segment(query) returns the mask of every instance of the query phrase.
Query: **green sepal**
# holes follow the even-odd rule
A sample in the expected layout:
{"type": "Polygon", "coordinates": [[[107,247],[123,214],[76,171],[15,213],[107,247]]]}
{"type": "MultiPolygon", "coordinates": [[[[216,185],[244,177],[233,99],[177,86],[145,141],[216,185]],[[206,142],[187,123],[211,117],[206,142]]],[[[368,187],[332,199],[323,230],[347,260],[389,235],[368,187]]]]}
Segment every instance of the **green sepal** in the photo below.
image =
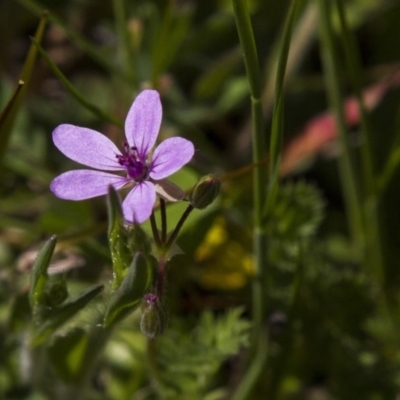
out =
{"type": "Polygon", "coordinates": [[[64,303],[57,307],[54,307],[49,313],[44,321],[39,326],[34,334],[32,341],[32,346],[36,346],[41,343],[60,326],[66,322],[81,310],[96,296],[103,290],[103,285],[99,284],[87,289],[80,294],[75,298],[64,303]]]}
{"type": "Polygon", "coordinates": [[[49,239],[40,251],[33,265],[31,272],[31,279],[29,297],[30,305],[33,312],[35,314],[39,306],[47,305],[46,298],[46,284],[49,278],[47,273],[47,269],[50,263],[57,241],[57,237],[54,235],[49,239]]]}
{"type": "Polygon", "coordinates": [[[120,199],[118,194],[114,188],[110,185],[108,193],[107,200],[109,222],[108,229],[108,236],[110,249],[112,260],[114,277],[113,286],[114,289],[119,287],[132,261],[132,252],[129,246],[128,239],[128,232],[124,225],[124,219],[120,199]]]}
{"type": "Polygon", "coordinates": [[[104,327],[108,327],[113,324],[121,320],[138,307],[150,283],[151,275],[151,268],[143,254],[138,252],[135,255],[127,274],[122,283],[114,292],[111,296],[108,304],[104,319],[104,327]]]}
{"type": "Polygon", "coordinates": [[[47,351],[50,361],[58,377],[65,382],[72,383],[81,381],[86,377],[87,359],[85,363],[85,359],[89,342],[89,335],[84,329],[76,327],[65,334],[55,336],[50,345],[48,346],[47,351]]]}

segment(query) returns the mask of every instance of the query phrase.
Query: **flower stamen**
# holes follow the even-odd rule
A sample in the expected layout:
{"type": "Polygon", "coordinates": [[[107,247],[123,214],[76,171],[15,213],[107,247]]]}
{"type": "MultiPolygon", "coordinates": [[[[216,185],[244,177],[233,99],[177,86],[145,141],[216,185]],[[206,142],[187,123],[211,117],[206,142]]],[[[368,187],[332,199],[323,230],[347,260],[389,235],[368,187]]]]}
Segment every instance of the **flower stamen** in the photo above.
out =
{"type": "Polygon", "coordinates": [[[120,165],[125,169],[129,177],[133,179],[136,182],[141,181],[146,179],[148,175],[148,169],[147,165],[140,160],[138,152],[136,146],[129,147],[129,145],[125,140],[123,143],[123,155],[116,155],[117,160],[120,165]]]}

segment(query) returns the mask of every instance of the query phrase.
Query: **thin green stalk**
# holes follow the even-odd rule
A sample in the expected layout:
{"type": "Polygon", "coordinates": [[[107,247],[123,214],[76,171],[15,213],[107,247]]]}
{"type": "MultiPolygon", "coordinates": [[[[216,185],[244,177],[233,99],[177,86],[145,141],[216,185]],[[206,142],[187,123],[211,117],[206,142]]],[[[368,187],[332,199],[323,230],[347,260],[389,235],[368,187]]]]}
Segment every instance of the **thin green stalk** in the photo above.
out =
{"type": "Polygon", "coordinates": [[[263,129],[263,117],[261,97],[261,83],[258,57],[251,23],[245,0],[233,0],[233,6],[239,38],[244,56],[244,61],[250,88],[252,116],[252,126],[253,162],[257,166],[253,171],[254,232],[255,277],[252,286],[253,303],[252,307],[253,329],[253,337],[251,353],[254,357],[251,361],[251,365],[248,369],[234,395],[235,400],[244,399],[248,396],[258,379],[262,371],[266,359],[267,349],[266,337],[264,336],[263,321],[265,316],[264,291],[267,259],[266,254],[266,236],[262,225],[262,215],[266,194],[267,177],[265,168],[259,166],[266,154],[265,139],[263,129]]]}
{"type": "MultiPolygon", "coordinates": [[[[277,175],[277,170],[279,167],[283,133],[284,113],[283,109],[284,105],[284,83],[292,33],[295,17],[301,1],[297,0],[293,0],[291,4],[285,23],[281,40],[279,47],[279,58],[277,70],[275,88],[274,107],[271,131],[269,155],[270,164],[269,168],[270,178],[277,175]]],[[[274,181],[277,183],[280,181],[276,180],[274,181]]]]}
{"type": "Polygon", "coordinates": [[[112,115],[105,112],[96,106],[84,97],[69,81],[56,65],[51,59],[45,51],[35,39],[31,38],[32,42],[34,43],[37,48],[39,52],[53,72],[64,86],[69,93],[80,103],[89,110],[95,115],[101,119],[109,122],[121,128],[123,125],[122,121],[112,115]]]}
{"type": "Polygon", "coordinates": [[[355,170],[351,156],[348,140],[348,135],[343,107],[343,97],[341,89],[341,84],[339,72],[333,32],[330,17],[329,1],[323,0],[316,0],[319,6],[320,26],[320,38],[322,51],[322,55],[329,100],[336,119],[338,133],[341,150],[339,158],[339,169],[346,208],[348,221],[353,241],[358,251],[363,250],[364,246],[362,204],[360,196],[359,180],[355,170]]]}
{"type": "Polygon", "coordinates": [[[175,228],[171,235],[168,239],[167,243],[165,245],[165,249],[170,249],[170,248],[176,239],[178,235],[181,228],[188,217],[193,210],[194,209],[192,205],[190,203],[182,215],[175,228]]]}
{"type": "Polygon", "coordinates": [[[269,191],[265,208],[265,214],[271,212],[275,204],[276,196],[279,189],[279,178],[280,160],[284,129],[284,84],[291,40],[294,23],[299,9],[304,0],[293,0],[292,2],[285,22],[279,47],[279,57],[276,75],[275,92],[270,141],[269,156],[269,191]]]}
{"type": "MultiPolygon", "coordinates": [[[[341,84],[339,76],[338,59],[334,46],[334,36],[330,18],[329,2],[325,0],[318,0],[320,19],[320,32],[325,73],[330,101],[336,117],[339,139],[341,146],[341,154],[339,158],[339,169],[346,204],[348,220],[354,244],[362,256],[364,265],[368,266],[377,286],[377,304],[380,313],[385,320],[393,344],[397,343],[397,327],[399,323],[398,312],[396,305],[396,301],[391,298],[389,291],[385,289],[385,275],[383,253],[381,242],[380,229],[378,213],[379,200],[375,193],[377,183],[368,183],[368,189],[373,193],[363,202],[359,184],[360,178],[356,173],[351,156],[343,107],[344,98],[341,92],[341,84]]],[[[365,154],[368,163],[373,161],[368,159],[369,155],[365,154]]],[[[370,170],[367,174],[374,172],[370,170]]],[[[368,168],[372,168],[371,164],[368,168]]]]}
{"type": "Polygon", "coordinates": [[[164,199],[160,198],[160,204],[161,224],[161,240],[162,244],[165,244],[166,243],[167,231],[167,222],[166,207],[166,203],[164,199]]]}
{"type": "Polygon", "coordinates": [[[364,258],[365,264],[370,266],[370,269],[376,279],[382,284],[385,278],[383,247],[382,242],[382,236],[380,232],[379,214],[379,201],[377,197],[379,188],[379,183],[375,175],[375,170],[373,160],[373,150],[370,138],[371,136],[371,131],[366,109],[363,99],[362,92],[361,78],[362,74],[360,56],[354,38],[348,26],[344,6],[342,0],[335,0],[337,7],[341,30],[342,46],[345,52],[346,68],[349,74],[350,81],[353,85],[359,110],[361,123],[360,132],[362,146],[361,147],[361,157],[362,167],[361,171],[364,185],[364,213],[366,245],[364,258]]]}
{"type": "Polygon", "coordinates": [[[361,79],[362,75],[361,63],[359,51],[355,41],[354,36],[351,32],[348,25],[344,6],[342,0],[335,0],[338,12],[341,31],[342,46],[345,53],[345,61],[350,80],[354,90],[360,115],[360,123],[361,127],[360,132],[362,147],[361,145],[362,170],[364,186],[368,195],[376,193],[377,186],[377,182],[375,178],[375,173],[373,159],[373,151],[371,142],[370,125],[368,120],[366,108],[363,100],[361,79]]]}
{"type": "Polygon", "coordinates": [[[385,260],[382,240],[381,225],[379,214],[379,201],[380,181],[376,179],[372,156],[373,152],[371,141],[370,127],[362,96],[360,78],[361,74],[360,59],[359,53],[354,38],[349,29],[347,23],[344,6],[342,0],[336,0],[343,41],[342,41],[346,56],[346,66],[353,84],[360,112],[361,127],[360,132],[362,143],[361,149],[363,178],[366,194],[363,208],[365,224],[365,243],[364,264],[368,266],[371,273],[375,281],[379,286],[379,301],[382,314],[387,317],[387,323],[391,330],[391,336],[393,344],[397,342],[397,335],[399,323],[397,304],[397,300],[391,296],[390,290],[386,288],[386,281],[385,260]]]}
{"type": "Polygon", "coordinates": [[[162,256],[158,258],[157,281],[156,292],[160,302],[163,297],[164,287],[165,275],[166,265],[166,261],[164,255],[162,255],[162,256]]]}
{"type": "Polygon", "coordinates": [[[395,147],[397,148],[392,149],[389,157],[386,162],[382,172],[379,178],[378,183],[380,194],[387,188],[397,169],[400,164],[400,147],[395,147]]]}
{"type": "Polygon", "coordinates": [[[162,245],[156,223],[154,212],[153,211],[150,217],[150,221],[153,237],[154,240],[157,248],[160,248],[162,245]]]}
{"type": "Polygon", "coordinates": [[[386,162],[381,171],[378,178],[378,191],[380,195],[387,189],[389,184],[394,176],[400,164],[400,113],[398,113],[394,126],[397,128],[393,139],[390,148],[391,149],[387,157],[386,162]]]}

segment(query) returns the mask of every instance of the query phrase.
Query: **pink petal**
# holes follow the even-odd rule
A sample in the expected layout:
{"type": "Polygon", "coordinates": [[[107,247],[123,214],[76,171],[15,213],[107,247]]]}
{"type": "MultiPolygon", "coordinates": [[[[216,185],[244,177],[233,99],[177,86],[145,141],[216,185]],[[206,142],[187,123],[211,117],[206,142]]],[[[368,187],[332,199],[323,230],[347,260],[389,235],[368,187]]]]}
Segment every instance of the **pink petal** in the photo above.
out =
{"type": "Polygon", "coordinates": [[[145,161],[146,156],[155,144],[160,128],[162,116],[162,108],[158,92],[154,90],[144,90],[137,96],[128,113],[125,123],[125,132],[127,140],[130,146],[136,148],[141,159],[141,161],[145,161]]]}
{"type": "Polygon", "coordinates": [[[183,138],[176,137],[170,138],[164,141],[158,146],[154,152],[151,168],[150,176],[152,179],[159,180],[164,178],[174,173],[191,160],[194,153],[194,148],[193,143],[183,138]]]}
{"type": "Polygon", "coordinates": [[[108,190],[109,185],[113,185],[117,190],[129,182],[129,179],[120,176],[99,171],[85,170],[74,170],[62,174],[57,177],[51,182],[50,187],[51,191],[59,198],[70,200],[82,200],[106,194],[108,190]]]}
{"type": "Polygon", "coordinates": [[[127,196],[123,202],[122,206],[125,219],[130,222],[139,223],[143,222],[149,218],[152,212],[156,197],[155,189],[153,184],[147,181],[144,181],[136,185],[127,196]]]}
{"type": "Polygon", "coordinates": [[[107,137],[96,131],[90,129],[67,124],[62,124],[53,131],[53,141],[60,151],[64,153],[68,157],[73,160],[84,165],[103,170],[122,170],[121,166],[117,163],[116,155],[121,154],[117,147],[107,137]]]}

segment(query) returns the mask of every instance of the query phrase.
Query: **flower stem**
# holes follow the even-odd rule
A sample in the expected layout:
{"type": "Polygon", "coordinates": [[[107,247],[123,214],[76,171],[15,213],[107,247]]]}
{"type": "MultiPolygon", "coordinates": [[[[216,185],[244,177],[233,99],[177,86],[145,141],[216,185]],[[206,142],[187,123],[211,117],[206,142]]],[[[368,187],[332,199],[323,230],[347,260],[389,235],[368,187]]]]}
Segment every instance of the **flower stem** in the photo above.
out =
{"type": "Polygon", "coordinates": [[[264,157],[266,150],[263,128],[263,119],[261,97],[261,82],[258,57],[251,23],[245,0],[232,0],[238,34],[243,52],[245,65],[250,88],[252,116],[253,163],[258,166],[253,171],[254,226],[253,231],[254,239],[255,277],[252,284],[252,298],[253,338],[250,352],[254,357],[233,398],[237,400],[247,398],[256,381],[259,377],[266,359],[267,345],[263,332],[264,306],[264,288],[266,280],[266,274],[265,267],[267,263],[266,256],[266,236],[262,224],[262,213],[265,202],[267,178],[265,168],[259,166],[264,157]]]}
{"type": "Polygon", "coordinates": [[[157,248],[160,248],[162,245],[157,227],[155,216],[153,211],[150,217],[150,220],[153,237],[154,240],[157,248]]]}
{"type": "Polygon", "coordinates": [[[165,248],[168,249],[170,248],[176,239],[177,236],[184,223],[194,208],[190,203],[182,215],[175,228],[171,235],[168,239],[167,243],[165,244],[165,248]]]}
{"type": "Polygon", "coordinates": [[[159,257],[158,261],[157,280],[157,295],[160,301],[161,301],[163,295],[163,291],[165,278],[165,268],[166,264],[165,259],[164,257],[159,257]]]}
{"type": "Polygon", "coordinates": [[[161,243],[164,244],[165,244],[167,235],[167,222],[166,207],[166,203],[164,199],[162,198],[160,198],[160,203],[161,223],[161,243]]]}

